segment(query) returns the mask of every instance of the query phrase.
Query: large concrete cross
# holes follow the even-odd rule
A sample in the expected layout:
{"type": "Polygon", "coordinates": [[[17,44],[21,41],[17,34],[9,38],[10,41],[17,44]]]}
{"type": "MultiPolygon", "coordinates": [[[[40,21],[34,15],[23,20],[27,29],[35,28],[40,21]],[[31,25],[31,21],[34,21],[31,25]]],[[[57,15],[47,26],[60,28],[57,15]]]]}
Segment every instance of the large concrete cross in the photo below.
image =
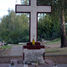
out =
{"type": "Polygon", "coordinates": [[[30,22],[31,20],[30,29],[30,41],[31,43],[34,38],[35,42],[37,41],[37,13],[40,12],[51,12],[51,6],[37,6],[37,0],[30,0],[30,5],[27,6],[27,5],[22,6],[24,5],[18,5],[17,3],[16,7],[16,11],[15,9],[16,13],[29,13],[27,12],[31,13],[31,17],[30,22]]]}

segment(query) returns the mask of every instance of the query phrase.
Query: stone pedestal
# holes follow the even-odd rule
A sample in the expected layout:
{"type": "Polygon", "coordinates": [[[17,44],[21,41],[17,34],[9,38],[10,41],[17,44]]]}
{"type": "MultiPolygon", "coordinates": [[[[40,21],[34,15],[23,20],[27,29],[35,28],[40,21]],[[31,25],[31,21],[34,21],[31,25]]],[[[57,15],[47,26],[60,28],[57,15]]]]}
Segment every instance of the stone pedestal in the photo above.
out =
{"type": "Polygon", "coordinates": [[[45,53],[45,48],[42,44],[41,46],[39,42],[36,42],[35,45],[32,45],[32,43],[27,43],[27,45],[25,46],[23,46],[24,52],[23,50],[24,54],[24,62],[27,63],[41,63],[39,64],[44,63],[44,58],[43,57],[45,53]]]}

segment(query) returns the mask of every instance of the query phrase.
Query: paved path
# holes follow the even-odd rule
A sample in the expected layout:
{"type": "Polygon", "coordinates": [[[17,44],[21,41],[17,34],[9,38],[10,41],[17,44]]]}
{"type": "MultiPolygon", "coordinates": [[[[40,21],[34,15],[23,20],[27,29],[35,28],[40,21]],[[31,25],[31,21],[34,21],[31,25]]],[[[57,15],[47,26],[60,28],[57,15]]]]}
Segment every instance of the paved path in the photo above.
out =
{"type": "MultiPolygon", "coordinates": [[[[22,54],[23,52],[22,45],[12,45],[12,48],[7,50],[1,54],[3,55],[1,56],[5,56],[3,57],[8,56],[24,56],[22,54]]],[[[50,60],[48,60],[46,59],[47,62],[46,63],[50,64],[54,63],[50,60]]],[[[20,59],[19,58],[19,60],[20,60],[20,59]]]]}
{"type": "Polygon", "coordinates": [[[10,56],[18,56],[22,55],[22,46],[13,46],[9,53],[10,56]]]}
{"type": "Polygon", "coordinates": [[[14,46],[11,47],[13,48],[5,50],[2,54],[1,57],[2,55],[5,56],[22,56],[22,50],[23,52],[22,47],[23,46],[16,45],[14,46]]]}
{"type": "MultiPolygon", "coordinates": [[[[22,51],[22,46],[18,46],[14,45],[16,46],[12,46],[12,48],[6,51],[5,50],[4,57],[5,55],[10,56],[20,56],[21,55],[22,57],[22,53],[23,49],[22,51]]],[[[53,61],[52,63],[51,60],[46,59],[46,64],[42,65],[38,65],[37,67],[54,67],[52,65],[53,61]]],[[[67,64],[58,64],[57,67],[67,67],[67,64]]],[[[0,67],[9,67],[9,64],[0,64],[0,67]]],[[[24,67],[24,65],[22,64],[16,64],[16,67],[24,67]]],[[[29,66],[25,65],[25,67],[36,67],[33,65],[27,65],[29,66]]]]}
{"type": "MultiPolygon", "coordinates": [[[[44,64],[46,65],[38,65],[37,67],[55,67],[55,66],[44,64]]],[[[10,67],[10,65],[8,64],[0,64],[0,67],[10,67]]],[[[58,64],[57,67],[67,67],[67,64],[58,64]]],[[[18,64],[14,67],[24,67],[24,65],[22,64],[18,64]]],[[[28,67],[36,67],[34,65],[28,65],[28,67]]]]}

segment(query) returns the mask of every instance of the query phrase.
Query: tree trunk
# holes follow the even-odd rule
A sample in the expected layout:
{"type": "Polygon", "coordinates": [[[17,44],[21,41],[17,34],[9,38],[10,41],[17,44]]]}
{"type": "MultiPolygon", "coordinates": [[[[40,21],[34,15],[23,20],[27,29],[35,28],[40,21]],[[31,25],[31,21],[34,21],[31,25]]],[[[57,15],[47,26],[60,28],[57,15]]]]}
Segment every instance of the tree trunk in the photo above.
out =
{"type": "Polygon", "coordinates": [[[61,48],[64,47],[66,47],[67,46],[66,43],[66,33],[65,28],[65,24],[64,11],[64,0],[62,0],[61,8],[60,15],[61,28],[61,48]]]}

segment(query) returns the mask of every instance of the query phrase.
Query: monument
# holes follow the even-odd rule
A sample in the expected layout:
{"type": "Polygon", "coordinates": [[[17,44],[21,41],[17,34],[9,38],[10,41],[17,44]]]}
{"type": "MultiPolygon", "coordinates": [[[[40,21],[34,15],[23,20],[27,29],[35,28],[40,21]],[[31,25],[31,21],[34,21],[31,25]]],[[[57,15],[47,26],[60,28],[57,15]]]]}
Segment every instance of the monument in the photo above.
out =
{"type": "Polygon", "coordinates": [[[51,11],[51,6],[38,6],[37,4],[37,0],[30,0],[30,2],[28,6],[26,5],[22,6],[24,5],[17,4],[15,9],[16,13],[30,13],[30,19],[31,17],[30,22],[30,37],[29,35],[30,39],[30,42],[26,44],[28,45],[24,46],[23,47],[24,51],[23,56],[24,54],[24,61],[28,63],[29,62],[35,62],[44,63],[43,55],[45,52],[45,46],[39,44],[41,43],[37,42],[37,14],[42,12],[46,12],[50,13],[51,11]]]}

